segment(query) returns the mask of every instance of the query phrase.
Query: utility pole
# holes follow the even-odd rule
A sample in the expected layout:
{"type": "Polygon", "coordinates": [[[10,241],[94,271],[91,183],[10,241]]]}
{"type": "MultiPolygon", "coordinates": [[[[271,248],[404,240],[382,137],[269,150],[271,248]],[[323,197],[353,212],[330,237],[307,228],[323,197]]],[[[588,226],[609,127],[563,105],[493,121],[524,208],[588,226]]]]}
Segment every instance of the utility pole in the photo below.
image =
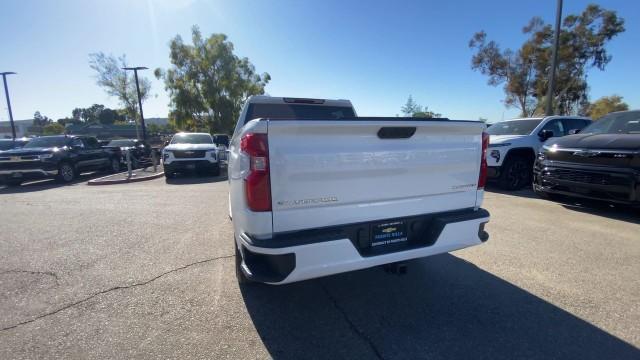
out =
{"type": "Polygon", "coordinates": [[[143,67],[139,66],[140,67],[126,67],[122,69],[127,70],[133,70],[134,72],[139,107],[141,117],[142,139],[144,141],[146,141],[146,129],[145,125],[142,105],[140,92],[139,85],[138,74],[138,70],[144,70],[148,69],[147,67],[143,67]]]}
{"type": "Polygon", "coordinates": [[[555,80],[557,61],[558,55],[559,39],[561,22],[562,16],[562,12],[563,0],[557,0],[556,21],[555,26],[554,41],[554,45],[552,51],[552,59],[549,77],[549,84],[547,96],[546,111],[545,111],[547,116],[553,115],[553,96],[555,89],[555,80]]]}
{"type": "Polygon", "coordinates": [[[12,133],[12,137],[15,142],[16,136],[16,132],[15,127],[10,101],[6,77],[8,75],[17,74],[14,72],[2,72],[0,75],[2,75],[3,79],[5,93],[7,105],[12,133]]]}

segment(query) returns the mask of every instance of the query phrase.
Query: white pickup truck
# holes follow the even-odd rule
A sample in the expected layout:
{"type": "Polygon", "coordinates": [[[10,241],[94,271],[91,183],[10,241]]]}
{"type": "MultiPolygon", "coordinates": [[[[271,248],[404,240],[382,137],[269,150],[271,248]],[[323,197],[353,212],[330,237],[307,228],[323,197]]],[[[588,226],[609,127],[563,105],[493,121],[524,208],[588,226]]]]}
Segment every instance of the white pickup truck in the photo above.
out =
{"type": "Polygon", "coordinates": [[[244,106],[230,144],[229,162],[230,204],[229,209],[235,233],[236,271],[239,282],[257,281],[272,284],[282,284],[443,253],[483,243],[489,237],[483,226],[489,221],[489,213],[481,207],[486,176],[485,154],[489,140],[481,122],[438,119],[357,117],[349,101],[253,96],[244,106]]]}

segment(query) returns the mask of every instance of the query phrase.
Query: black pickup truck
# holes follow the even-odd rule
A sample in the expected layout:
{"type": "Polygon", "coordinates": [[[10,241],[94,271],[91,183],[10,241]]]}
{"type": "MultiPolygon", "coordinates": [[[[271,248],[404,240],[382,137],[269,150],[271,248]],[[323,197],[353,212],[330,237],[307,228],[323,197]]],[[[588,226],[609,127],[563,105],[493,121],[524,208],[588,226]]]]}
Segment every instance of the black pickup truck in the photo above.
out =
{"type": "Polygon", "coordinates": [[[59,136],[45,136],[33,139],[22,148],[4,151],[0,151],[0,182],[11,186],[20,185],[23,181],[41,178],[54,177],[58,180],[65,183],[72,182],[81,172],[101,170],[116,172],[120,170],[120,161],[121,155],[117,149],[101,148],[96,138],[83,136],[73,136],[61,135],[59,136]]]}
{"type": "Polygon", "coordinates": [[[611,113],[592,123],[577,134],[552,139],[543,146],[537,157],[534,167],[534,191],[544,198],[557,194],[624,204],[640,207],[640,110],[611,113]]]}

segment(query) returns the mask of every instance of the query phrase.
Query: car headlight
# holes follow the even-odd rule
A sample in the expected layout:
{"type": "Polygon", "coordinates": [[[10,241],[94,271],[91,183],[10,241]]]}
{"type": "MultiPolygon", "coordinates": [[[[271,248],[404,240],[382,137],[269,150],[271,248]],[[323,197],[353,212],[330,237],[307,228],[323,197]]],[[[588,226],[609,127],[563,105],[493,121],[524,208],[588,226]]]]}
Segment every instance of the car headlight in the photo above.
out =
{"type": "Polygon", "coordinates": [[[163,151],[162,154],[163,161],[164,160],[168,159],[170,152],[171,151],[166,150],[168,151],[163,151]]]}
{"type": "Polygon", "coordinates": [[[490,142],[489,147],[489,148],[498,147],[502,147],[509,146],[512,144],[510,143],[503,143],[491,144],[490,142]]]}
{"type": "Polygon", "coordinates": [[[216,159],[216,152],[218,151],[214,150],[210,150],[208,151],[209,153],[211,158],[216,159]]]}
{"type": "Polygon", "coordinates": [[[53,154],[41,154],[40,156],[39,154],[39,159],[41,160],[48,159],[53,157],[53,154]]]}

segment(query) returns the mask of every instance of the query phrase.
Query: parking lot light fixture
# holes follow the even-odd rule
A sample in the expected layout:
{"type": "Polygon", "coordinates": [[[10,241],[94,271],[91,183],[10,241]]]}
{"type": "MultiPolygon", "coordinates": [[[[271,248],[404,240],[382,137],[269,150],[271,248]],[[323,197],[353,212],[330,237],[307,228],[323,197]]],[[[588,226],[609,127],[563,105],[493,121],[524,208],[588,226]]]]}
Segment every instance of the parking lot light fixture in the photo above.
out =
{"type": "Polygon", "coordinates": [[[139,85],[138,74],[138,70],[144,70],[148,69],[147,67],[139,66],[137,67],[125,67],[122,69],[126,70],[130,70],[134,71],[138,101],[139,106],[141,123],[142,133],[142,140],[146,142],[146,129],[145,125],[142,105],[140,92],[139,85]]]}
{"type": "Polygon", "coordinates": [[[2,72],[0,75],[2,75],[3,79],[5,94],[7,105],[12,133],[12,137],[14,141],[16,138],[16,133],[15,126],[13,118],[8,89],[6,78],[7,75],[12,75],[17,73],[14,72],[2,72]]]}

